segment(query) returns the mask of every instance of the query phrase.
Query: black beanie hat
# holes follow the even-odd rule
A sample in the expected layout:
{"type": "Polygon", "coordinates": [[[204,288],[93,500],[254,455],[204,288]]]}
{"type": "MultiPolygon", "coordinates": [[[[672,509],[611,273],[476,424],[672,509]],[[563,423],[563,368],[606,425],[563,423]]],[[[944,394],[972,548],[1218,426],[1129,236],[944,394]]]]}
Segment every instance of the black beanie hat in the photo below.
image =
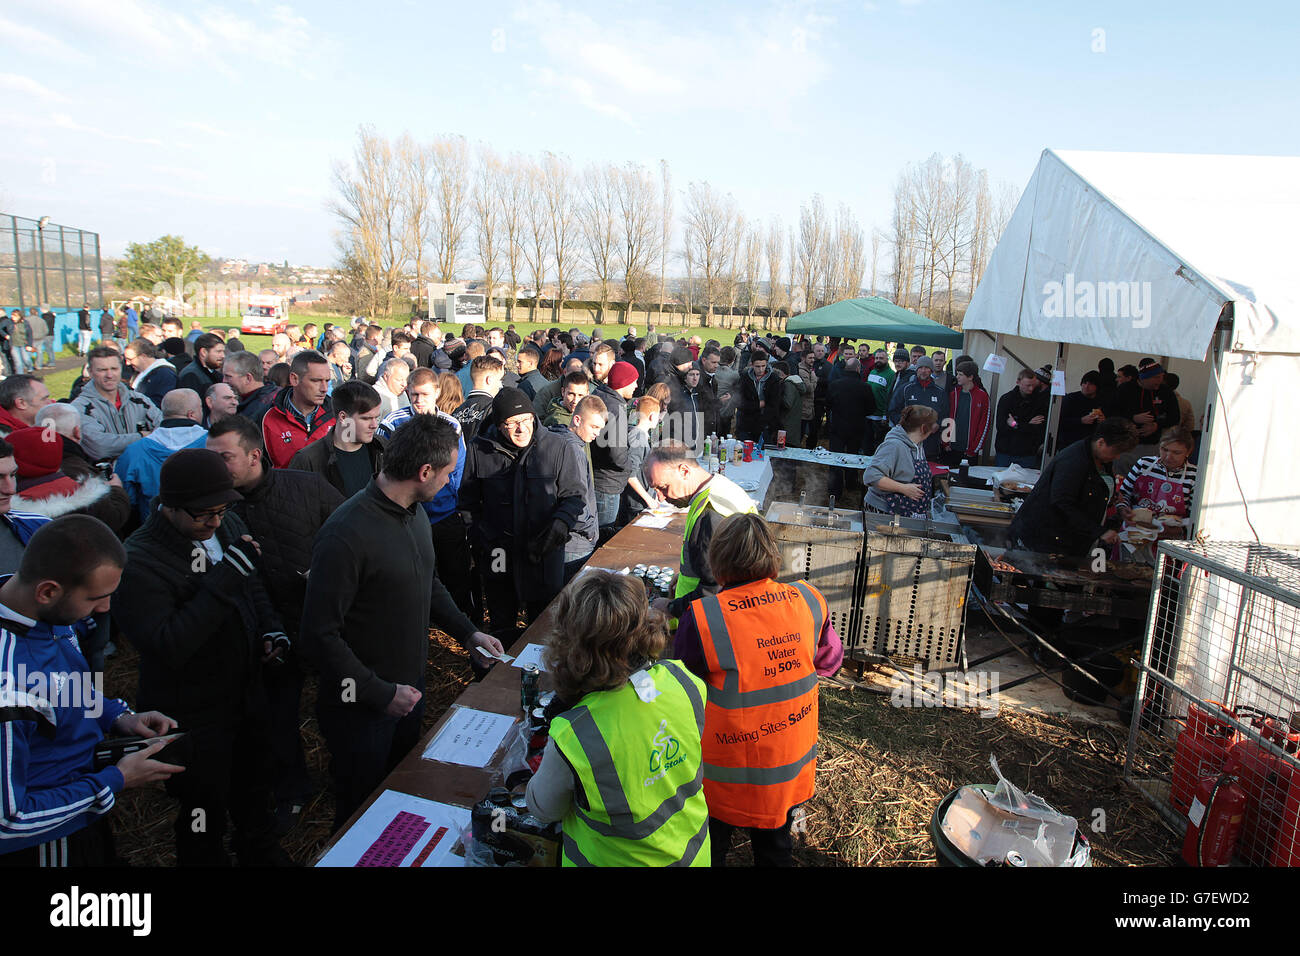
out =
{"type": "Polygon", "coordinates": [[[187,448],[176,451],[166,459],[159,472],[159,491],[161,503],[167,506],[204,510],[242,499],[242,495],[235,491],[230,474],[220,455],[213,451],[201,448],[187,448]]]}
{"type": "Polygon", "coordinates": [[[499,427],[503,426],[504,422],[511,418],[524,413],[533,414],[533,405],[524,392],[517,388],[507,387],[500,390],[493,400],[493,409],[494,423],[499,427]]]}

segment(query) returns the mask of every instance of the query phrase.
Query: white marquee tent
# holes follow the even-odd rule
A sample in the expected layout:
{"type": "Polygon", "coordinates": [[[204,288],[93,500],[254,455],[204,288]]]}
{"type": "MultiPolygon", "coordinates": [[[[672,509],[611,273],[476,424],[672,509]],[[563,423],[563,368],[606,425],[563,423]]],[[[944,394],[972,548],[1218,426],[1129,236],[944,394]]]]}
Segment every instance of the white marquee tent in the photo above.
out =
{"type": "MultiPolygon", "coordinates": [[[[1002,386],[989,381],[992,397],[1012,386],[1017,367],[1051,363],[1066,370],[1067,389],[1076,390],[1080,375],[1108,355],[1120,366],[1150,355],[1181,376],[1180,392],[1192,402],[1201,429],[1200,476],[1193,513],[1198,532],[1217,540],[1249,540],[1300,545],[1300,265],[1300,240],[1300,157],[1075,152],[1045,150],[971,300],[964,322],[966,351],[981,364],[992,351],[1008,359],[1002,386]]],[[[1057,400],[1048,433],[1055,434],[1057,400]]]]}

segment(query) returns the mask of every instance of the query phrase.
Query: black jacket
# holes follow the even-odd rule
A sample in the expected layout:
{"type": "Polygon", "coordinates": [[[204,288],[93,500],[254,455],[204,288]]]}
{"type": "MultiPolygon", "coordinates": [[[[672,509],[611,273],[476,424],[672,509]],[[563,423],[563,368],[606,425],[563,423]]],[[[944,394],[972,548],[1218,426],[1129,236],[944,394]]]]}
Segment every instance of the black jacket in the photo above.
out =
{"type": "MultiPolygon", "coordinates": [[[[346,496],[345,486],[337,462],[337,449],[333,441],[334,429],[335,425],[322,439],[315,441],[301,449],[293,456],[288,465],[290,469],[315,473],[323,477],[338,493],[342,497],[346,496]]],[[[370,458],[373,478],[382,470],[385,442],[377,433],[373,440],[365,446],[370,458]]]]}
{"type": "Polygon", "coordinates": [[[420,334],[411,344],[410,350],[419,367],[432,367],[432,355],[438,348],[437,344],[426,336],[420,334]]]}
{"type": "MultiPolygon", "coordinates": [[[[1079,441],[1060,452],[1051,460],[1013,520],[1010,529],[1012,536],[1020,538],[1030,550],[1083,557],[1102,533],[1110,492],[1093,459],[1090,441],[1079,441]]],[[[1105,474],[1110,475],[1110,467],[1106,466],[1105,474]]]]}
{"type": "Polygon", "coordinates": [[[693,390],[687,386],[682,375],[675,370],[666,380],[670,393],[669,411],[664,423],[664,437],[682,442],[690,448],[699,450],[701,454],[705,437],[717,432],[719,416],[719,404],[715,395],[703,382],[693,390]]]}
{"type": "Polygon", "coordinates": [[[1086,425],[1080,420],[1097,408],[1102,408],[1100,394],[1088,399],[1080,390],[1067,394],[1063,397],[1059,413],[1059,424],[1055,451],[1059,452],[1078,441],[1088,437],[1095,431],[1096,424],[1086,425]]]}
{"type": "Polygon", "coordinates": [[[373,483],[338,507],[316,536],[300,631],[299,650],[321,670],[317,704],[382,712],[392,700],[398,682],[423,690],[431,624],[465,645],[475,629],[437,577],[431,526],[419,503],[405,509],[391,500],[373,483]]]}
{"type": "Polygon", "coordinates": [[[779,426],[781,394],[781,383],[776,375],[769,370],[763,380],[761,388],[753,373],[752,367],[746,367],[740,375],[740,396],[737,420],[737,431],[739,436],[745,438],[756,438],[761,434],[773,439],[779,426]],[[760,400],[764,401],[764,407],[760,410],[760,400]]]}
{"type": "Polygon", "coordinates": [[[459,508],[470,515],[469,541],[482,552],[502,547],[514,572],[519,597],[526,601],[553,597],[563,584],[564,548],[557,548],[543,556],[541,564],[529,560],[530,543],[559,519],[570,530],[566,546],[580,551],[580,538],[594,546],[598,531],[594,512],[589,512],[586,466],[562,435],[544,428],[535,421],[534,439],[527,447],[518,450],[491,425],[467,445],[467,459],[459,491],[459,508]]]}
{"type": "Polygon", "coordinates": [[[452,415],[460,424],[466,443],[470,442],[485,426],[490,420],[494,397],[486,392],[473,389],[465,398],[462,404],[455,409],[452,415]]]}
{"type": "Polygon", "coordinates": [[[1139,442],[1146,444],[1153,444],[1159,441],[1160,434],[1167,428],[1178,426],[1181,419],[1181,410],[1174,391],[1165,384],[1154,390],[1143,389],[1136,379],[1118,386],[1111,407],[1106,414],[1130,419],[1142,412],[1153,414],[1157,424],[1150,433],[1143,436],[1139,425],[1139,442]]]}
{"type": "MultiPolygon", "coordinates": [[[[228,561],[209,562],[206,553],[175,529],[159,509],[154,511],[144,525],[126,540],[127,564],[111,606],[115,623],[140,653],[139,708],[157,709],[180,720],[182,727],[224,721],[264,701],[261,680],[262,635],[283,629],[257,573],[244,578],[228,561]]],[[[238,516],[227,514],[216,533],[223,549],[249,532],[238,516]]]]}
{"type": "Polygon", "coordinates": [[[237,407],[237,414],[249,419],[260,427],[266,413],[272,405],[279,390],[274,384],[267,382],[253,392],[240,398],[237,407]]]}
{"type": "Polygon", "coordinates": [[[222,374],[220,370],[211,370],[202,365],[197,358],[191,362],[179,373],[176,388],[190,388],[199,394],[200,400],[204,397],[208,388],[212,385],[222,381],[222,374]]]}
{"type": "Polygon", "coordinates": [[[594,489],[597,494],[618,494],[622,492],[631,473],[628,458],[628,433],[627,402],[605,383],[601,383],[591,392],[605,404],[608,414],[606,424],[591,446],[591,456],[594,478],[594,489]]]}
{"type": "Polygon", "coordinates": [[[264,463],[262,481],[243,492],[243,500],[234,503],[233,509],[246,524],[261,547],[261,572],[266,589],[287,633],[296,636],[302,613],[306,590],[306,573],[311,565],[312,544],[322,525],[344,500],[343,496],[320,475],[293,469],[275,469],[264,463]]]}
{"type": "Polygon", "coordinates": [[[995,438],[994,451],[1018,457],[1035,455],[1041,449],[1046,431],[1046,422],[1031,426],[1030,420],[1036,416],[1048,416],[1050,396],[1046,389],[1038,388],[1030,396],[1024,396],[1017,385],[999,399],[994,417],[995,438]],[[1007,422],[1008,416],[1013,416],[1017,426],[1013,429],[1007,422]]]}
{"type": "Polygon", "coordinates": [[[877,413],[874,397],[869,385],[856,375],[840,374],[828,385],[826,402],[828,417],[828,434],[844,443],[849,452],[855,451],[861,446],[866,430],[866,417],[877,413]]]}

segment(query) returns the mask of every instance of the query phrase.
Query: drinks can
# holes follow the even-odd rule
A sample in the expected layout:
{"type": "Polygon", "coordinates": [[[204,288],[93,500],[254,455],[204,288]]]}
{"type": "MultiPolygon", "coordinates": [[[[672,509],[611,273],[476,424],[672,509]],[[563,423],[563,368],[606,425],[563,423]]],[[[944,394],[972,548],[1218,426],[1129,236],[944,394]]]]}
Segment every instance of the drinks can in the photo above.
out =
{"type": "Polygon", "coordinates": [[[718,456],[710,456],[708,460],[708,469],[710,473],[718,473],[720,462],[718,456]]]}
{"type": "Polygon", "coordinates": [[[521,677],[521,703],[525,714],[530,714],[536,706],[539,689],[540,670],[533,664],[527,664],[522,668],[521,677]]]}
{"type": "Polygon", "coordinates": [[[786,446],[786,438],[787,434],[786,430],[782,429],[777,431],[777,447],[783,450],[786,446]]]}
{"type": "Polygon", "coordinates": [[[743,462],[749,462],[753,461],[754,442],[751,440],[745,440],[743,448],[743,462]]]}

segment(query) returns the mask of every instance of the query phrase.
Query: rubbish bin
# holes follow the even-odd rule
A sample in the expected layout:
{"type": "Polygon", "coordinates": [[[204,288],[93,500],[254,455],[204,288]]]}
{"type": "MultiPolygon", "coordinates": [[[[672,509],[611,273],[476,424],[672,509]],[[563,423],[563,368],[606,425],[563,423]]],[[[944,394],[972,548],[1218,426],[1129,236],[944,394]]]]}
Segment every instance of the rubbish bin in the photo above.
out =
{"type": "MultiPolygon", "coordinates": [[[[936,857],[936,865],[940,867],[981,867],[980,863],[968,856],[954,845],[943,832],[942,823],[951,804],[964,787],[960,787],[947,794],[933,812],[929,826],[929,830],[936,857]]],[[[1071,859],[1078,859],[1081,850],[1089,846],[1089,841],[1080,830],[1076,834],[1071,859]]],[[[970,784],[971,788],[991,793],[997,789],[994,784],[970,784]]],[[[1090,852],[1087,861],[1080,865],[1090,866],[1090,852]]]]}

